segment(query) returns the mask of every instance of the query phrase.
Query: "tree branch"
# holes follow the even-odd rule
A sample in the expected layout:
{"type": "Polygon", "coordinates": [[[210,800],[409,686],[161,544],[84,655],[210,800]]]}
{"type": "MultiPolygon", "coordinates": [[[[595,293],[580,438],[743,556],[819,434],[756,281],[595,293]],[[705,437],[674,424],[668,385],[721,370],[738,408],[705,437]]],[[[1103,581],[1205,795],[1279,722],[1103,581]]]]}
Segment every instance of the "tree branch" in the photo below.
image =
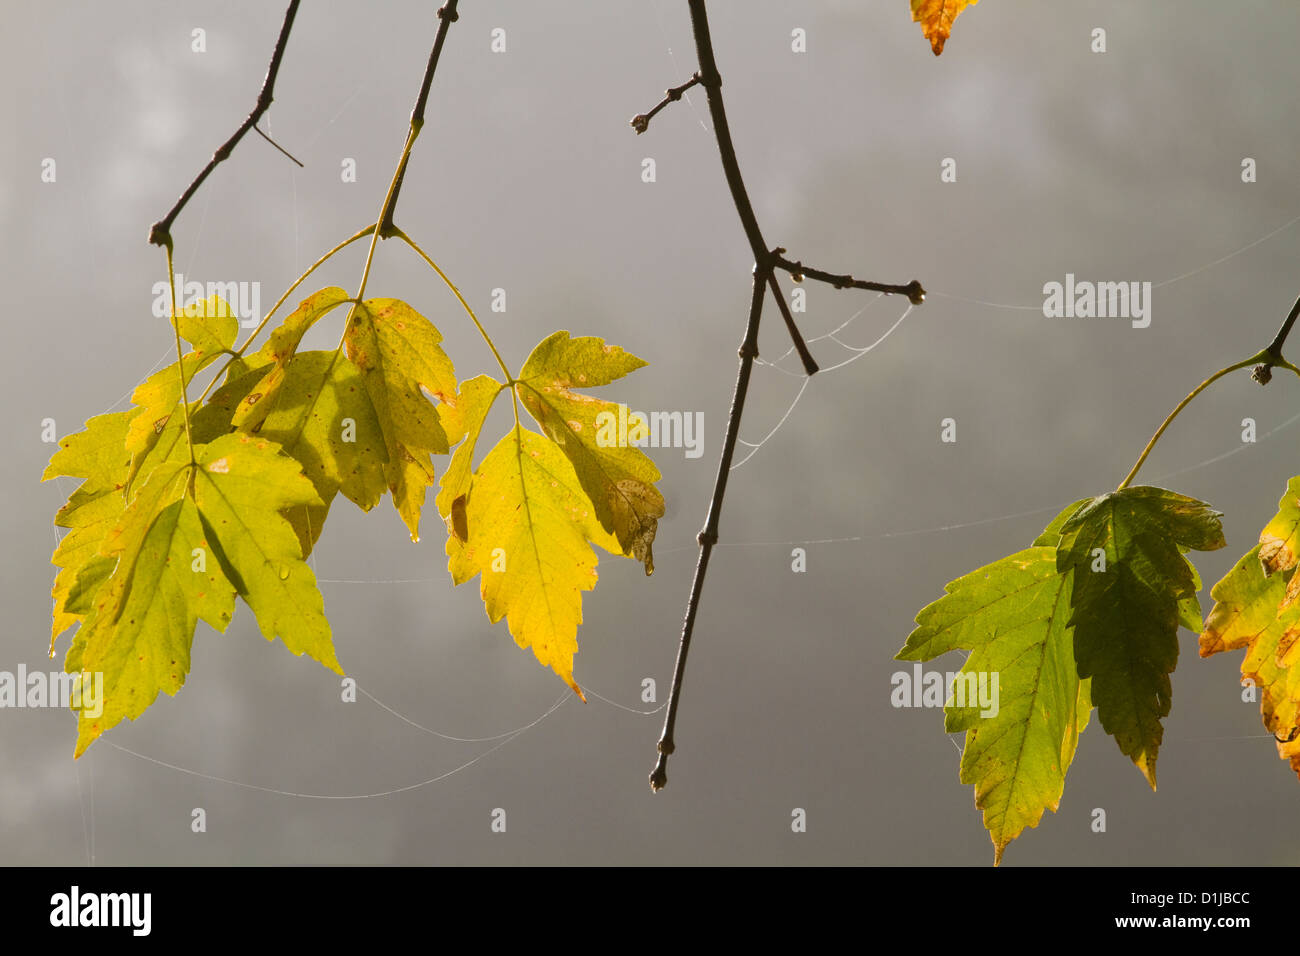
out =
{"type": "Polygon", "coordinates": [[[1266,350],[1272,355],[1281,358],[1282,354],[1282,348],[1294,325],[1298,316],[1300,316],[1300,298],[1297,299],[1291,310],[1275,337],[1266,350]]]}
{"type": "Polygon", "coordinates": [[[149,243],[156,245],[171,245],[170,229],[175,219],[214,168],[227,158],[242,138],[258,121],[272,103],[274,86],[300,0],[290,0],[268,70],[253,110],[227,141],[221,145],[164,218],[150,226],[149,243]]]}
{"type": "Polygon", "coordinates": [[[855,279],[852,275],[842,274],[834,274],[818,269],[806,267],[800,262],[787,260],[782,254],[786,250],[779,248],[774,250],[771,262],[773,267],[789,272],[796,281],[806,278],[830,284],[836,289],[853,288],[896,294],[905,295],[913,305],[921,305],[926,294],[919,281],[913,279],[908,285],[895,285],[855,279]]]}
{"type": "Polygon", "coordinates": [[[404,235],[395,225],[393,219],[398,197],[413,147],[423,127],[425,109],[434,74],[450,24],[459,19],[457,8],[458,0],[448,0],[437,12],[440,22],[415,105],[411,115],[407,134],[398,164],[381,208],[371,240],[355,300],[359,301],[363,298],[376,248],[380,239],[404,235]]]}
{"type": "Polygon", "coordinates": [[[684,92],[701,81],[700,73],[696,72],[685,84],[667,90],[663,99],[647,113],[638,114],[631,119],[630,123],[639,135],[647,131],[651,119],[670,103],[680,100],[684,92]]]}
{"type": "MultiPolygon", "coordinates": [[[[725,177],[757,267],[764,271],[770,271],[769,253],[741,174],[721,92],[722,81],[713,50],[704,0],[688,0],[699,62],[699,83],[704,87],[725,177]]],[[[819,369],[799,330],[792,320],[787,320],[787,328],[807,374],[813,374],[819,369]]]]}
{"type": "Polygon", "coordinates": [[[409,147],[424,125],[425,110],[432,82],[450,24],[456,22],[459,18],[457,7],[458,0],[448,0],[437,12],[440,21],[421,86],[411,116],[408,137],[408,148],[404,150],[391,192],[380,221],[377,235],[384,237],[392,234],[395,228],[393,218],[399,193],[402,185],[410,153],[409,147]]]}
{"type": "Polygon", "coordinates": [[[666,785],[668,757],[675,751],[674,733],[676,717],[693,630],[712,548],[717,543],[721,511],[754,360],[758,353],[757,340],[764,295],[771,272],[764,267],[756,267],[753,276],[751,303],[745,336],[739,349],[740,362],[722,455],[705,526],[698,536],[700,551],[694,576],[675,667],[671,693],[662,734],[657,746],[659,757],[650,778],[651,789],[658,791],[666,785]]]}
{"type": "Polygon", "coordinates": [[[916,305],[923,299],[924,291],[916,280],[905,286],[868,282],[808,269],[783,258],[784,248],[768,249],[742,179],[721,93],[722,81],[712,45],[705,0],[688,0],[699,67],[689,82],[666,92],[665,99],[648,113],[635,116],[631,123],[638,133],[644,132],[653,116],[696,83],[704,87],[726,181],[754,257],[753,288],[746,334],[739,351],[741,359],[721,459],[705,526],[698,536],[700,552],[688,602],[662,736],[658,743],[658,759],[649,781],[655,792],[666,786],[668,757],[675,751],[674,733],[686,664],[710,555],[717,541],[721,511],[753,364],[758,352],[757,339],[764,296],[770,288],[808,376],[818,370],[775,278],[775,268],[784,269],[800,280],[805,274],[840,288],[853,287],[905,295],[916,305]]]}

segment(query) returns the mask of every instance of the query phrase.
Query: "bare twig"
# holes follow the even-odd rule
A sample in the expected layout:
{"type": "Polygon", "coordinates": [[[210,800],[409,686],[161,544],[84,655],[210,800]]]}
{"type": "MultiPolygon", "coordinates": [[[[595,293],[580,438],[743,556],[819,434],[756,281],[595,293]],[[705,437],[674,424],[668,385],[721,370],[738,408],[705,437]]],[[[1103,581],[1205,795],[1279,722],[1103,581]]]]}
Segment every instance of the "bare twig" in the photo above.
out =
{"type": "Polygon", "coordinates": [[[171,245],[170,229],[175,219],[214,168],[227,158],[245,134],[256,125],[258,121],[272,103],[274,86],[300,0],[290,0],[268,70],[253,110],[227,141],[221,145],[164,218],[150,226],[149,243],[156,245],[171,245]]]}
{"type": "Polygon", "coordinates": [[[271,137],[258,126],[254,125],[253,130],[271,145],[301,168],[304,168],[304,164],[282,147],[271,137]]]}
{"type": "Polygon", "coordinates": [[[757,338],[765,291],[770,288],[808,376],[818,370],[776,281],[775,270],[781,268],[798,280],[806,276],[843,288],[852,287],[906,295],[913,304],[920,304],[925,293],[916,280],[904,286],[863,281],[804,267],[783,257],[784,248],[770,249],[765,243],[743,181],[721,94],[722,83],[711,41],[705,0],[688,0],[700,68],[689,83],[668,91],[665,99],[647,114],[638,114],[631,122],[638,133],[644,132],[653,116],[695,83],[704,87],[726,180],[754,258],[753,289],[746,333],[739,352],[741,360],[720,464],[704,529],[699,534],[700,551],[688,603],[662,735],[658,743],[658,759],[649,781],[655,792],[666,786],[668,757],[675,751],[674,731],[686,664],[711,550],[717,542],[723,500],[754,359],[758,355],[757,338]]]}
{"type": "Polygon", "coordinates": [[[437,12],[440,21],[423,79],[410,120],[410,130],[408,134],[408,147],[403,152],[401,162],[379,223],[377,237],[386,237],[393,234],[395,228],[393,218],[399,193],[402,185],[410,153],[409,147],[423,126],[427,102],[433,78],[450,24],[456,22],[459,18],[457,7],[458,0],[448,0],[437,12]]]}
{"type": "Polygon", "coordinates": [[[1269,360],[1257,366],[1252,373],[1252,378],[1261,385],[1266,385],[1271,379],[1271,369],[1275,366],[1280,366],[1295,370],[1295,366],[1285,360],[1282,354],[1282,348],[1294,325],[1300,313],[1300,297],[1296,302],[1271,343],[1265,350],[1269,360]]]}
{"type": "Polygon", "coordinates": [[[764,295],[771,272],[765,267],[756,267],[753,274],[751,302],[745,335],[739,350],[740,362],[721,460],[705,526],[698,536],[700,548],[676,662],[670,700],[658,749],[658,759],[650,778],[651,789],[658,791],[666,785],[668,758],[675,750],[674,733],[677,709],[695,620],[712,549],[717,542],[721,511],[754,360],[758,354],[757,340],[764,295]]]}
{"type": "Polygon", "coordinates": [[[908,285],[895,285],[855,279],[852,275],[831,273],[805,266],[800,262],[787,260],[782,254],[786,250],[779,248],[773,251],[771,266],[789,272],[796,281],[806,278],[830,284],[836,289],[853,288],[896,294],[905,295],[914,306],[922,303],[926,294],[918,280],[912,280],[908,285]]]}
{"type": "Polygon", "coordinates": [[[697,71],[685,84],[667,90],[663,99],[647,113],[638,114],[631,119],[630,123],[638,134],[644,133],[648,128],[650,121],[663,109],[670,103],[680,100],[685,91],[700,82],[701,76],[697,71]]]}

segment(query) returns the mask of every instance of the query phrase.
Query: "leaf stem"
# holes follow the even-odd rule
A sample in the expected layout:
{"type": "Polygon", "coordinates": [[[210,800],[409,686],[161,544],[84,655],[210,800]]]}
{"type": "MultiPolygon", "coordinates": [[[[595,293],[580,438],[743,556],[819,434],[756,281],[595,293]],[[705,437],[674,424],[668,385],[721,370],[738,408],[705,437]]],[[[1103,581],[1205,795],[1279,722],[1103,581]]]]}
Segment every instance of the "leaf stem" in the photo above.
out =
{"type": "Polygon", "coordinates": [[[236,357],[241,357],[265,327],[271,317],[298,287],[318,268],[343,249],[373,232],[377,226],[371,225],[362,229],[347,239],[339,243],[319,258],[285,291],[243,343],[235,352],[236,357]]]}
{"type": "Polygon", "coordinates": [[[427,255],[421,247],[401,230],[394,226],[394,235],[408,244],[438,275],[458,300],[472,321],[492,353],[508,382],[513,384],[514,379],[509,369],[491,338],[470,306],[458,289],[431,257],[427,255]]]}
{"type": "Polygon", "coordinates": [[[358,290],[354,298],[359,303],[363,300],[377,245],[383,231],[382,226],[385,220],[390,219],[406,162],[419,132],[413,125],[409,130],[397,168],[391,181],[376,225],[371,232],[371,241],[368,249],[358,290]]]}
{"type": "Polygon", "coordinates": [[[1133,480],[1158,441],[1169,426],[1187,405],[1203,391],[1219,379],[1234,371],[1268,360],[1270,356],[1269,350],[1265,349],[1246,359],[1219,370],[1203,381],[1184,398],[1165,419],[1145,447],[1131,470],[1116,490],[1123,491],[1133,480]]]}
{"type": "Polygon", "coordinates": [[[314,263],[292,284],[288,288],[246,338],[242,345],[229,352],[230,356],[214,376],[198,399],[200,403],[204,401],[212,389],[237,358],[241,358],[255,339],[264,329],[274,314],[303,282],[318,268],[333,256],[352,243],[370,234],[375,229],[375,225],[369,225],[340,243],[324,254],[314,263]]]}
{"type": "Polygon", "coordinates": [[[191,465],[195,464],[196,460],[191,425],[188,395],[188,381],[185,373],[184,358],[178,321],[173,256],[173,245],[169,237],[164,244],[167,266],[168,281],[170,296],[170,320],[173,328],[178,372],[180,383],[180,401],[183,411],[185,432],[191,465]]]}

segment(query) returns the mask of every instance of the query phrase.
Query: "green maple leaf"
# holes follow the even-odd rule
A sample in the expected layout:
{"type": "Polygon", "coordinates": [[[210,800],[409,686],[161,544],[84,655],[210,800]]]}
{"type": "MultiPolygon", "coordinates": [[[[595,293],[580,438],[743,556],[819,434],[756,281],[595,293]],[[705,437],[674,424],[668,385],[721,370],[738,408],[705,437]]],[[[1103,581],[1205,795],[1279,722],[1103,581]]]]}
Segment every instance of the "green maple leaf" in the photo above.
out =
{"type": "Polygon", "coordinates": [[[125,450],[127,430],[135,410],[98,416],[87,421],[86,430],[63,437],[41,480],[64,476],[82,478],[82,483],[56,515],[55,524],[68,530],[55,549],[52,561],[59,569],[52,592],[54,599],[50,651],[52,657],[56,638],[85,616],[77,610],[103,581],[103,560],[78,586],[77,579],[82,570],[97,558],[100,542],[117,523],[125,507],[123,488],[127,480],[131,458],[125,450]]]}
{"type": "MultiPolygon", "coordinates": [[[[62,438],[43,475],[42,481],[64,476],[83,480],[54,518],[56,526],[68,529],[56,548],[51,561],[60,569],[55,580],[50,653],[53,658],[56,637],[85,618],[88,606],[116,562],[99,553],[101,545],[120,520],[136,489],[137,478],[149,475],[154,468],[186,452],[184,416],[168,413],[161,421],[159,429],[149,428],[134,445],[134,453],[127,452],[132,425],[147,418],[147,411],[137,408],[128,411],[101,415],[87,421],[85,430],[62,438]]],[[[192,425],[196,442],[210,441],[229,431],[230,413],[219,406],[191,404],[192,425]]]]}
{"type": "Polygon", "coordinates": [[[1071,577],[1057,570],[1056,549],[1061,525],[1085,502],[1077,502],[1065,509],[1030,547],[946,584],[946,595],[917,613],[917,626],[895,659],[929,661],[951,650],[971,651],[960,673],[983,678],[988,688],[997,674],[996,714],[972,705],[958,707],[954,696],[945,707],[945,731],[966,731],[959,779],[975,787],[975,800],[995,848],[995,865],[1000,862],[1007,846],[1027,828],[1037,826],[1045,810],[1058,810],[1067,771],[1091,710],[1088,681],[1079,679],[1073,649],[1073,634],[1067,622],[1070,613],[1071,577]]]}
{"type": "MultiPolygon", "coordinates": [[[[103,686],[103,700],[80,702],[77,757],[111,726],[144,713],[161,691],[173,696],[185,682],[197,620],[203,620],[221,632],[230,621],[236,593],[253,609],[264,637],[281,639],[295,654],[306,654],[341,674],[313,573],[303,560],[296,536],[279,511],[320,501],[296,463],[268,441],[233,433],[196,447],[193,464],[184,443],[141,478],[136,493],[98,544],[97,553],[83,563],[77,582],[89,575],[103,578],[88,599],[81,595],[74,606],[84,617],[64,664],[83,683],[98,674],[103,686]]],[[[77,467],[66,458],[51,467],[77,467]]]]}
{"type": "Polygon", "coordinates": [[[1073,573],[1072,625],[1079,677],[1092,679],[1091,693],[1102,725],[1155,789],[1157,756],[1163,733],[1161,719],[1169,714],[1172,692],[1169,676],[1177,664],[1179,623],[1199,629],[1198,577],[1184,554],[1187,549],[1212,550],[1225,546],[1219,514],[1202,502],[1160,488],[1132,487],[1092,499],[1063,524],[1057,555],[1057,570],[1073,573]]]}

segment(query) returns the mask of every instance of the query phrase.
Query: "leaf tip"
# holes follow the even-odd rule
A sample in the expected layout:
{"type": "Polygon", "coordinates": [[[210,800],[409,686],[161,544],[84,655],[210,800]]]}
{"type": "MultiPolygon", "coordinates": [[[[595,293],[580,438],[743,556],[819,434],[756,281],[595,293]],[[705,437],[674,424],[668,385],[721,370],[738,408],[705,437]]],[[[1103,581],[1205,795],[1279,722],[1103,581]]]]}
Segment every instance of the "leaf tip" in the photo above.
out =
{"type": "Polygon", "coordinates": [[[1153,792],[1157,791],[1156,769],[1154,757],[1149,757],[1143,754],[1138,761],[1138,767],[1149,784],[1153,792]]]}

